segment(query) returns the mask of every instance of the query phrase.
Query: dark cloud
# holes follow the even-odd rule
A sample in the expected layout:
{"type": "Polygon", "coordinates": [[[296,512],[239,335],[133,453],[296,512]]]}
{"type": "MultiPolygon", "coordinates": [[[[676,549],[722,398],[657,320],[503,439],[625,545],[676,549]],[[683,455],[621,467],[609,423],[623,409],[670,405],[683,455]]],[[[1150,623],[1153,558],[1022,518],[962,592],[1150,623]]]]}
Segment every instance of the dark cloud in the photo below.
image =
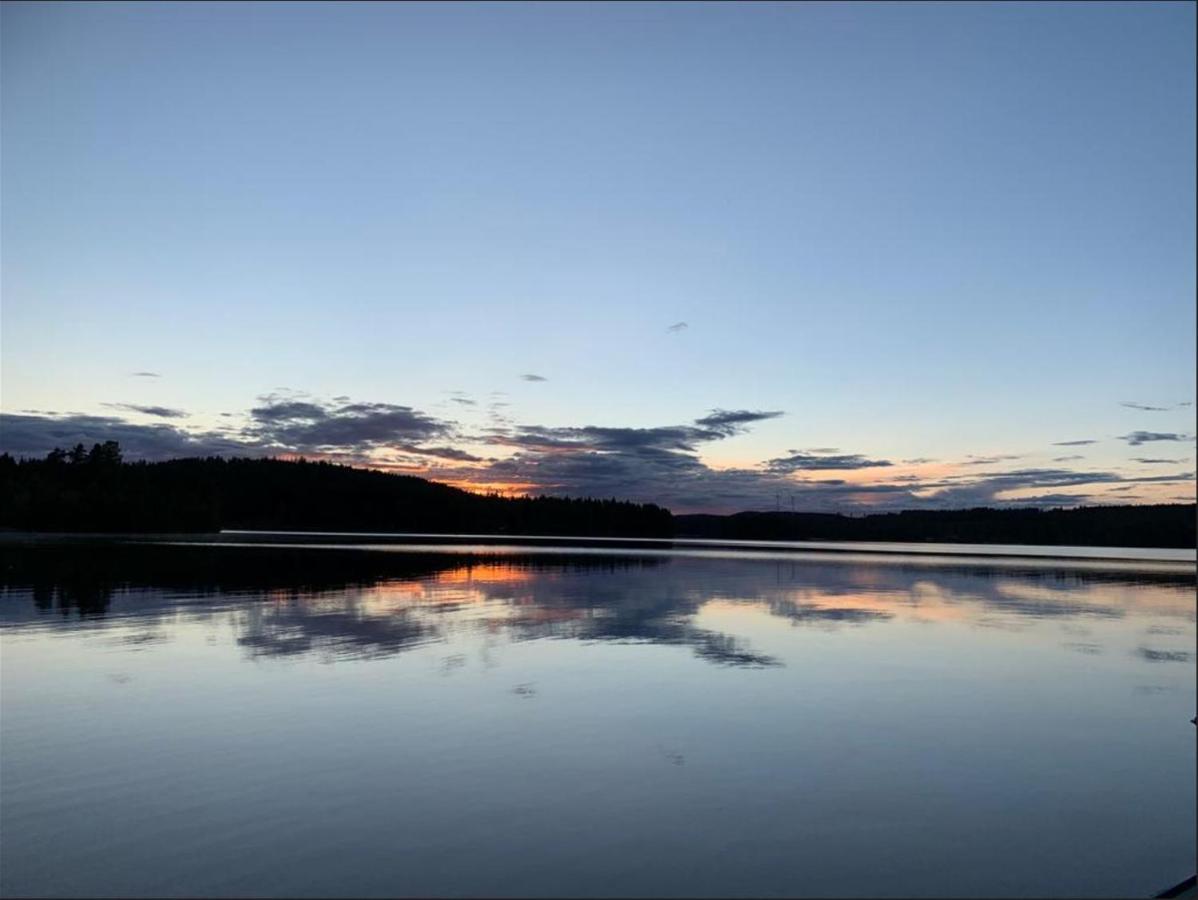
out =
{"type": "Polygon", "coordinates": [[[1063,462],[1080,460],[1086,458],[1081,455],[1065,455],[1067,456],[1056,457],[1051,461],[1058,462],[1063,462]]]}
{"type": "Polygon", "coordinates": [[[189,415],[185,411],[157,405],[142,405],[126,403],[103,403],[105,407],[124,410],[162,418],[185,418],[189,415]]]}
{"type": "Polygon", "coordinates": [[[271,396],[264,398],[266,404],[251,409],[251,417],[261,422],[288,422],[317,421],[326,419],[329,415],[324,407],[311,402],[278,400],[271,396]]]}
{"type": "Polygon", "coordinates": [[[1147,458],[1134,458],[1133,461],[1144,464],[1179,464],[1185,461],[1181,459],[1148,458],[1147,458]]]}
{"type": "Polygon", "coordinates": [[[261,398],[262,404],[249,411],[253,422],[247,432],[256,443],[286,451],[316,453],[333,450],[359,452],[391,445],[418,445],[429,439],[449,436],[453,430],[451,423],[438,420],[410,407],[386,403],[323,404],[315,401],[269,396],[261,398]]]}
{"type": "Polygon", "coordinates": [[[1168,433],[1141,431],[1134,431],[1128,434],[1119,436],[1119,439],[1126,441],[1130,446],[1139,446],[1145,443],[1154,442],[1186,442],[1194,440],[1192,435],[1177,433],[1168,433]]]}
{"type": "Polygon", "coordinates": [[[1193,660],[1193,654],[1186,651],[1179,651],[1163,650],[1144,647],[1139,647],[1136,652],[1139,657],[1149,662],[1157,663],[1170,662],[1187,663],[1193,660]]]}
{"type": "Polygon", "coordinates": [[[527,382],[544,382],[548,380],[547,378],[537,374],[531,373],[525,373],[520,376],[521,379],[527,382]]]}
{"type": "Polygon", "coordinates": [[[771,459],[765,464],[771,472],[783,473],[804,470],[849,470],[892,466],[892,462],[888,460],[873,460],[858,454],[820,455],[809,453],[794,453],[790,456],[771,459]]]}
{"type": "Polygon", "coordinates": [[[483,458],[457,448],[447,446],[435,447],[424,447],[408,444],[396,445],[396,449],[415,455],[462,462],[484,462],[483,458]]]}
{"type": "Polygon", "coordinates": [[[130,373],[130,377],[157,378],[162,377],[160,373],[149,371],[139,371],[130,373]]]}
{"type": "Polygon", "coordinates": [[[476,401],[465,397],[458,397],[456,396],[451,398],[452,402],[467,406],[477,406],[476,401]]]}
{"type": "Polygon", "coordinates": [[[762,411],[713,409],[708,415],[694,420],[694,423],[722,437],[742,433],[746,426],[761,421],[782,416],[783,411],[762,411]]]}
{"type": "Polygon", "coordinates": [[[81,415],[30,416],[26,415],[0,414],[0,449],[16,456],[42,456],[56,447],[69,447],[81,442],[88,446],[110,440],[118,441],[126,458],[154,460],[186,456],[229,455],[262,455],[263,449],[233,433],[216,431],[188,432],[168,424],[135,424],[116,417],[81,415]]]}
{"type": "Polygon", "coordinates": [[[678,333],[685,330],[689,327],[687,322],[683,321],[679,321],[667,327],[666,331],[672,333],[678,333]]]}
{"type": "Polygon", "coordinates": [[[1031,502],[1044,503],[1046,497],[1053,497],[1053,502],[1069,506],[1095,499],[1079,492],[1070,493],[1056,492],[1024,498],[1003,500],[998,495],[1021,490],[1098,485],[1144,483],[1185,483],[1193,480],[1194,472],[1184,472],[1168,475],[1127,477],[1111,472],[1092,472],[1063,469],[1023,469],[1000,473],[986,473],[983,477],[951,476],[936,482],[925,482],[919,487],[934,490],[933,501],[935,506],[964,507],[1004,503],[1026,504],[1031,502]]]}
{"type": "Polygon", "coordinates": [[[1097,443],[1098,441],[1094,439],[1083,439],[1081,440],[1062,441],[1053,443],[1053,446],[1082,446],[1091,445],[1097,443]]]}

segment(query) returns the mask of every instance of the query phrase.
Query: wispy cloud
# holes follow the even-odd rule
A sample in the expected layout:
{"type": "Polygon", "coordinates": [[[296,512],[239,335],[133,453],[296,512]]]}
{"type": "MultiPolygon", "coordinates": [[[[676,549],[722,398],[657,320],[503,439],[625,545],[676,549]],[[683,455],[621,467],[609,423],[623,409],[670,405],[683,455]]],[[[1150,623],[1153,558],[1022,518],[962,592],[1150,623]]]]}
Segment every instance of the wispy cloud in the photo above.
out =
{"type": "Polygon", "coordinates": [[[189,414],[182,410],[156,405],[143,405],[127,403],[102,403],[104,407],[123,410],[161,418],[186,418],[189,414]]]}
{"type": "Polygon", "coordinates": [[[520,376],[521,379],[527,382],[544,382],[548,380],[546,377],[532,373],[525,373],[520,376]]]}
{"type": "Polygon", "coordinates": [[[678,333],[684,331],[689,327],[687,322],[683,321],[679,321],[667,327],[666,331],[672,333],[678,333]]]}
{"type": "Polygon", "coordinates": [[[1170,411],[1191,406],[1191,402],[1182,402],[1165,406],[1160,406],[1147,404],[1131,401],[1120,401],[1119,405],[1124,407],[1142,411],[1152,411],[1159,412],[1170,411]]]}
{"type": "Polygon", "coordinates": [[[1083,439],[1079,440],[1075,440],[1055,442],[1051,446],[1084,446],[1096,444],[1098,441],[1094,439],[1083,439]]]}
{"type": "Polygon", "coordinates": [[[721,436],[730,436],[741,433],[746,426],[758,422],[783,416],[783,411],[724,410],[720,409],[712,409],[708,415],[694,420],[695,424],[712,431],[721,436]]]}
{"type": "Polygon", "coordinates": [[[1125,441],[1132,446],[1139,446],[1145,443],[1156,442],[1187,442],[1193,440],[1193,436],[1189,434],[1140,431],[1134,431],[1125,435],[1121,435],[1120,439],[1125,441]]]}
{"type": "Polygon", "coordinates": [[[130,377],[153,378],[158,378],[162,377],[160,373],[149,371],[138,371],[130,373],[130,377]]]}
{"type": "Polygon", "coordinates": [[[1058,462],[1063,462],[1080,460],[1086,458],[1081,455],[1065,455],[1067,456],[1056,457],[1051,461],[1058,462]]]}
{"type": "Polygon", "coordinates": [[[991,465],[1001,462],[1017,460],[1023,457],[1017,454],[1009,454],[1007,455],[979,456],[968,456],[966,460],[960,465],[970,466],[991,465]]]}

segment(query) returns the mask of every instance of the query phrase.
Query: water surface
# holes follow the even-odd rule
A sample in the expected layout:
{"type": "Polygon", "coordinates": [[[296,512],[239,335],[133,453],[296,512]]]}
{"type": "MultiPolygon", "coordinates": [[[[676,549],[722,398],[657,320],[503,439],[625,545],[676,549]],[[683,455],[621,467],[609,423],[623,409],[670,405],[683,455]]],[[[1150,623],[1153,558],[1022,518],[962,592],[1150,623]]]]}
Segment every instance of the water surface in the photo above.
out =
{"type": "Polygon", "coordinates": [[[0,698],[0,890],[7,895],[496,895],[1145,896],[1193,874],[1195,835],[1195,609],[1193,565],[836,554],[518,547],[469,544],[286,547],[270,545],[5,547],[0,698]]]}

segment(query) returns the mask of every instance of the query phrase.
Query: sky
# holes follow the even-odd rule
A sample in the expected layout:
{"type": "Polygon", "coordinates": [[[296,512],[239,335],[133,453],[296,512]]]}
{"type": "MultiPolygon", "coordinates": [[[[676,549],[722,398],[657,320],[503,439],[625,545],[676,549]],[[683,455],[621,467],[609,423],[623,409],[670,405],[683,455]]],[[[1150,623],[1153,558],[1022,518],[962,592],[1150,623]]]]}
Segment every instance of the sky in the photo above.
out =
{"type": "Polygon", "coordinates": [[[130,459],[202,454],[306,456],[423,475],[477,490],[604,496],[658,502],[677,512],[775,508],[851,511],[980,505],[1195,501],[1195,6],[1190,3],[779,3],[137,4],[7,3],[0,15],[0,450],[38,456],[57,445],[118,439],[130,459]]]}

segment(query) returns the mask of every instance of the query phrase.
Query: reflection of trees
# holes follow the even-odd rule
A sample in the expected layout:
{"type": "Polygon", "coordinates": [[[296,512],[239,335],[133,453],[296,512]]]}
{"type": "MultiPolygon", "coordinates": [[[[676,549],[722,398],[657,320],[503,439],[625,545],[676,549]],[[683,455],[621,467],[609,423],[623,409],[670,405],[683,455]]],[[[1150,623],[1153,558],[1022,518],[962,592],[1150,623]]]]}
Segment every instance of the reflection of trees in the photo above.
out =
{"type": "Polygon", "coordinates": [[[60,544],[0,550],[0,581],[6,595],[33,599],[22,614],[9,601],[0,611],[8,622],[57,610],[54,621],[65,628],[78,619],[103,628],[110,605],[119,603],[123,622],[143,624],[175,615],[181,608],[194,619],[231,613],[238,629],[238,644],[255,657],[322,654],[333,658],[388,656],[446,638],[454,628],[489,628],[514,640],[558,639],[685,646],[700,658],[719,665],[753,667],[780,665],[778,660],[756,652],[737,637],[701,626],[700,612],[709,601],[754,605],[797,626],[863,626],[891,621],[904,609],[917,616],[934,606],[952,606],[1010,618],[1120,617],[1139,603],[1159,614],[1192,616],[1193,575],[1182,572],[1055,571],[1042,566],[932,565],[882,560],[876,563],[820,558],[783,563],[742,558],[587,555],[528,556],[364,551],[355,549],[124,545],[95,546],[60,544]]]}

